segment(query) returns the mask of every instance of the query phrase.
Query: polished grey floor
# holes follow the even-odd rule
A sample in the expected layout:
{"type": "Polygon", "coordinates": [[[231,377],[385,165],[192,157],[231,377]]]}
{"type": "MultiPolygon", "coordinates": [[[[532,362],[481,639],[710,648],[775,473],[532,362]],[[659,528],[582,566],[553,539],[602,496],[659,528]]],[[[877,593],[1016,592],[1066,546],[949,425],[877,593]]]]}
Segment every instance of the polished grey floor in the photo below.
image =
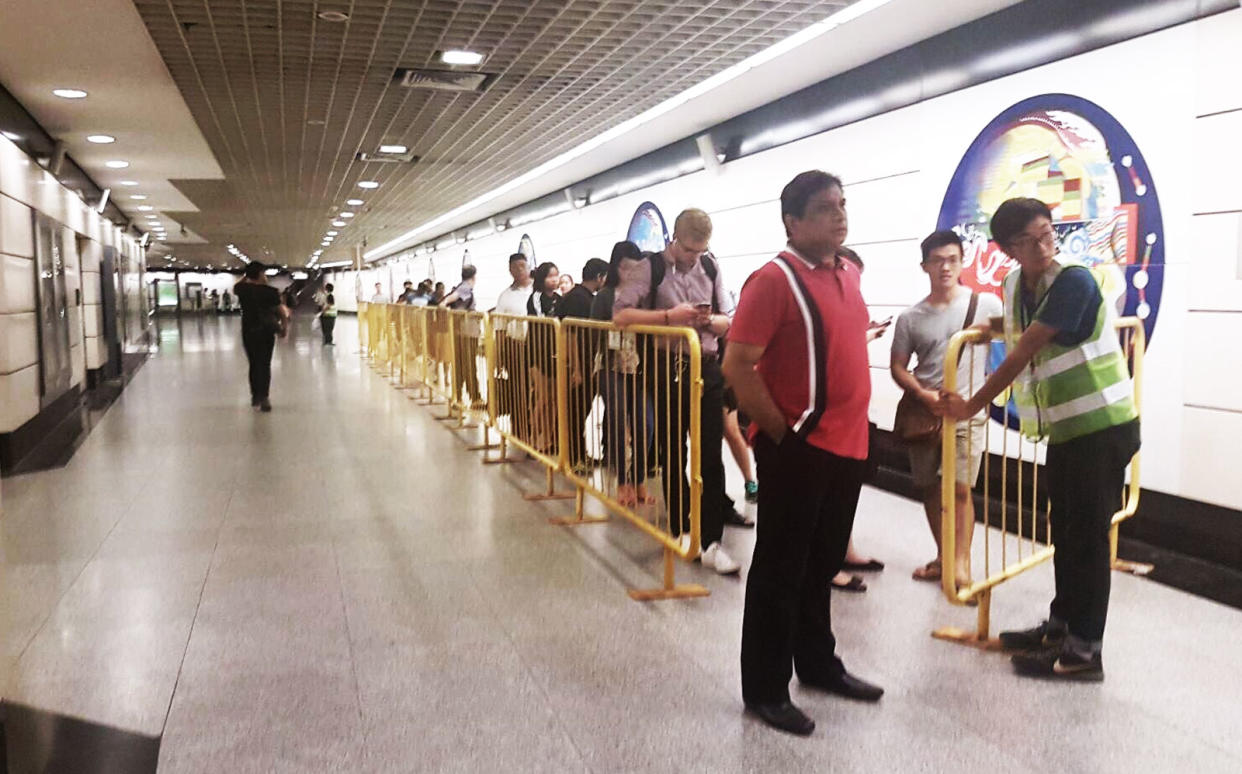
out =
{"type": "MultiPolygon", "coordinates": [[[[974,619],[908,576],[927,556],[931,542],[917,505],[877,490],[865,490],[854,536],[860,548],[889,562],[865,594],[834,596],[834,619],[846,665],[889,689],[879,705],[854,704],[794,688],[795,697],[820,723],[815,736],[804,740],[773,733],[741,713],[737,665],[743,582],[683,566],[679,575],[712,588],[707,599],[641,604],[627,598],[625,588],[657,583],[660,556],[637,531],[620,523],[571,529],[549,526],[546,517],[567,513],[567,503],[526,503],[518,493],[539,488],[540,473],[526,464],[483,468],[466,442],[358,361],[352,320],[342,317],[336,349],[319,346],[305,319],[277,351],[271,415],[249,410],[236,319],[161,323],[160,347],[66,468],[3,481],[6,698],[162,737],[161,772],[363,771],[1241,771],[1242,613],[1132,577],[1115,575],[1104,685],[1067,685],[1017,680],[1002,657],[930,639],[933,627],[974,619]]],[[[998,627],[1037,622],[1047,602],[1051,568],[1044,567],[1002,588],[993,609],[998,627]]],[[[737,557],[748,557],[753,535],[730,529],[725,541],[737,557]]]]}

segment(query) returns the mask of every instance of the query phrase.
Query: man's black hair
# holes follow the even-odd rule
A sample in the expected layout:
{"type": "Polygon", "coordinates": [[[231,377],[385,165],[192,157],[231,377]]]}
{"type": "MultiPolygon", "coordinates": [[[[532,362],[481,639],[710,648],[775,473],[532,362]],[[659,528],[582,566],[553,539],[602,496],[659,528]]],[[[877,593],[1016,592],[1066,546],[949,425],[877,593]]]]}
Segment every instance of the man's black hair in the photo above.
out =
{"type": "Polygon", "coordinates": [[[801,173],[794,177],[783,189],[780,196],[782,221],[787,214],[799,219],[805,216],[807,206],[811,198],[816,194],[834,187],[844,190],[842,182],[837,176],[818,170],[814,170],[801,173]]]}
{"type": "Polygon", "coordinates": [[[852,263],[861,271],[865,268],[863,260],[859,254],[851,248],[842,245],[837,251],[836,255],[852,263]]]}
{"type": "Polygon", "coordinates": [[[518,261],[528,261],[529,263],[529,258],[523,253],[518,252],[510,255],[509,258],[509,262],[510,264],[514,263],[518,261]]]}
{"type": "Polygon", "coordinates": [[[932,233],[922,241],[921,246],[922,261],[926,262],[929,258],[932,251],[946,246],[955,245],[959,248],[959,254],[963,249],[963,244],[959,235],[955,232],[951,230],[937,230],[932,233]]]}
{"type": "Polygon", "coordinates": [[[464,265],[461,270],[461,276],[463,281],[469,280],[475,276],[477,272],[476,266],[471,265],[464,265]]]}
{"type": "Polygon", "coordinates": [[[583,281],[592,281],[606,276],[609,272],[610,268],[609,263],[597,258],[592,258],[587,261],[584,266],[582,272],[583,281]]]}
{"type": "Polygon", "coordinates": [[[327,293],[332,293],[334,290],[334,285],[331,283],[326,283],[325,285],[325,289],[327,293]]]}
{"type": "Polygon", "coordinates": [[[259,261],[252,261],[247,264],[243,274],[246,278],[251,280],[259,278],[265,272],[267,267],[259,261]]]}
{"type": "Polygon", "coordinates": [[[1040,217],[1052,220],[1051,211],[1045,203],[1037,199],[1025,197],[1008,199],[1000,205],[991,220],[990,227],[992,239],[1003,248],[1026,229],[1030,223],[1040,217]]]}

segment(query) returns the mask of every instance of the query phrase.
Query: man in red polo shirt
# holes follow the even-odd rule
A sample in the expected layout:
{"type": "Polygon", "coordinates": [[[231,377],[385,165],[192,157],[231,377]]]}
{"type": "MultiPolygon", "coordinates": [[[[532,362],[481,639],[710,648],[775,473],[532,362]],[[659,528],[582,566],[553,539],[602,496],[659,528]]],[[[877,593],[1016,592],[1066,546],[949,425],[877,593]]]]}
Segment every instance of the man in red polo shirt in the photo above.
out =
{"type": "Polygon", "coordinates": [[[786,250],[751,276],[741,292],[723,368],[744,412],[751,418],[759,481],[759,526],[746,590],[741,655],[743,697],[748,709],[774,728],[801,735],[811,734],[816,724],[790,701],[788,685],[794,668],[802,684],[855,699],[877,701],[884,690],[849,674],[836,654],[830,619],[830,580],[842,567],[864,473],[868,447],[867,410],[871,392],[866,342],[869,314],[861,295],[859,269],[836,256],[848,230],[842,181],[822,171],[800,173],[781,192],[781,211],[789,242],[786,250]]]}

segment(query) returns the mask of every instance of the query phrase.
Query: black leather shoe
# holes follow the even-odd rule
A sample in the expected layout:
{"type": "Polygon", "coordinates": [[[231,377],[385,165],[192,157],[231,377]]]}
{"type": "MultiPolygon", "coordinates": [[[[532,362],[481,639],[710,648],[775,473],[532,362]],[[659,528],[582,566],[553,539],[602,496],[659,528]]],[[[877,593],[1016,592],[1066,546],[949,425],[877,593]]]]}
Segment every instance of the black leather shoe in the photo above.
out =
{"type": "Polygon", "coordinates": [[[815,722],[789,701],[779,703],[759,704],[746,704],[746,709],[768,725],[779,730],[801,736],[808,736],[815,730],[815,722]]]}
{"type": "Polygon", "coordinates": [[[804,680],[800,678],[802,684],[838,695],[857,700],[871,702],[878,701],[884,693],[884,689],[852,675],[847,672],[843,672],[838,676],[829,680],[804,680]]]}

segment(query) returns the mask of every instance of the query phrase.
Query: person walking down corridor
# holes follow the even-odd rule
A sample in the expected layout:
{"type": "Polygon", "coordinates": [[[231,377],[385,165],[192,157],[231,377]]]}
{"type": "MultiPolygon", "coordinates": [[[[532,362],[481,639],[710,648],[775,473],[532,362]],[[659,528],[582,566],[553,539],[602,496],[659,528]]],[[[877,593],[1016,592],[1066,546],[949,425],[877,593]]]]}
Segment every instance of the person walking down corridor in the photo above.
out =
{"type": "Polygon", "coordinates": [[[337,315],[337,310],[335,302],[335,297],[332,291],[332,285],[327,286],[327,293],[324,298],[323,306],[320,312],[320,322],[323,341],[323,345],[328,346],[334,345],[333,336],[337,315]]]}
{"type": "Polygon", "coordinates": [[[267,266],[253,260],[246,267],[243,279],[234,285],[234,293],[240,302],[242,310],[242,338],[249,365],[249,381],[251,396],[251,405],[263,412],[270,412],[272,408],[269,399],[271,375],[271,362],[277,335],[284,336],[290,313],[287,307],[282,304],[279,291],[267,284],[265,272],[267,266]]]}

